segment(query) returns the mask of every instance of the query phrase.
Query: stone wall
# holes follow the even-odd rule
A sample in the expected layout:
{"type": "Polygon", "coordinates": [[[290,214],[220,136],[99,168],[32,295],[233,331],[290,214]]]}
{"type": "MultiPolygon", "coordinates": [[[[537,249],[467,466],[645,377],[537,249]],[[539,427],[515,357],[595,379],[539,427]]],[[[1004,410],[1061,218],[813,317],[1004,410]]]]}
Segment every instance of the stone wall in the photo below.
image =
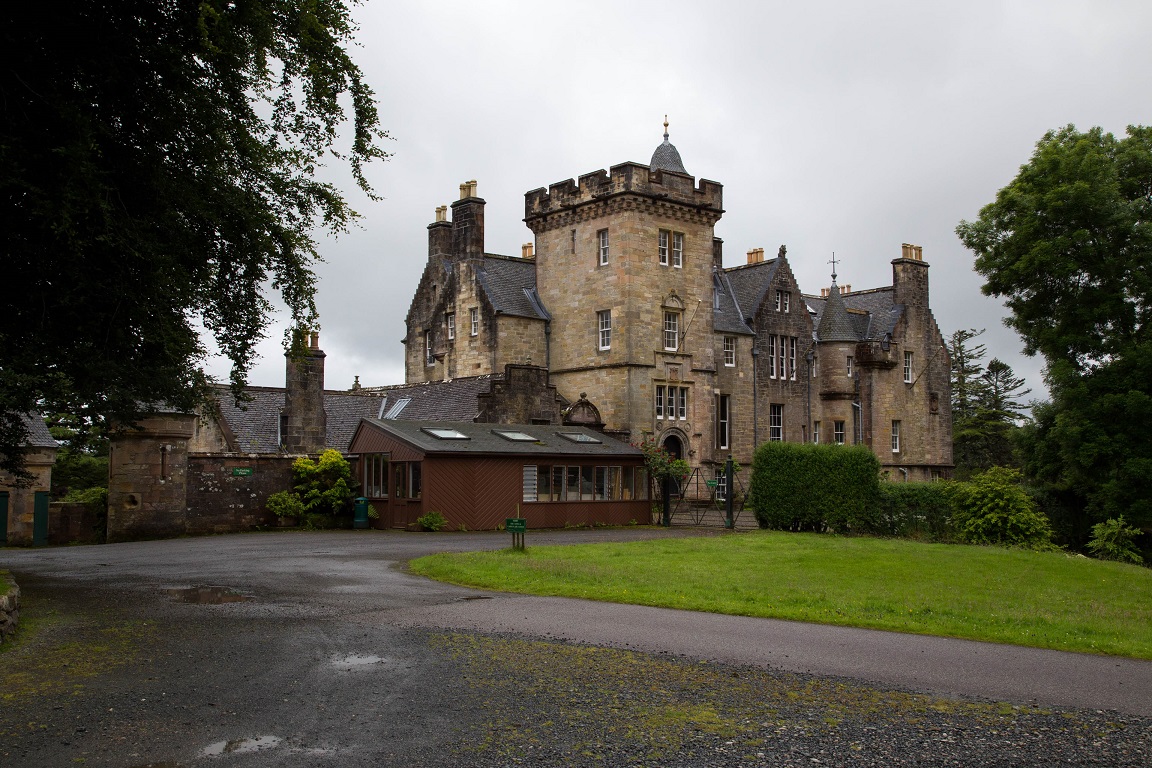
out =
{"type": "Polygon", "coordinates": [[[66,502],[54,502],[50,504],[48,539],[49,544],[58,545],[76,543],[103,543],[105,536],[106,520],[102,511],[93,509],[84,503],[66,502]]]}
{"type": "Polygon", "coordinates": [[[137,429],[125,428],[117,431],[111,444],[109,458],[109,497],[107,542],[178,536],[185,533],[184,509],[187,480],[188,445],[193,435],[197,416],[191,414],[161,413],[142,420],[137,429]]]}
{"type": "Polygon", "coordinates": [[[11,477],[4,473],[0,473],[0,491],[8,492],[7,544],[27,546],[33,543],[35,499],[37,493],[49,493],[51,486],[51,474],[57,451],[55,448],[30,448],[25,457],[25,468],[33,477],[31,485],[18,485],[13,483],[11,477]]]}
{"type": "Polygon", "coordinates": [[[20,590],[7,572],[3,572],[9,585],[7,593],[0,594],[0,645],[4,642],[8,635],[15,631],[19,620],[20,598],[20,590]]]}
{"type": "Polygon", "coordinates": [[[264,501],[274,492],[291,489],[291,467],[297,456],[253,456],[245,454],[218,454],[214,455],[190,455],[188,462],[188,480],[183,532],[189,534],[201,534],[237,532],[276,524],[276,517],[264,509],[264,501]]]}

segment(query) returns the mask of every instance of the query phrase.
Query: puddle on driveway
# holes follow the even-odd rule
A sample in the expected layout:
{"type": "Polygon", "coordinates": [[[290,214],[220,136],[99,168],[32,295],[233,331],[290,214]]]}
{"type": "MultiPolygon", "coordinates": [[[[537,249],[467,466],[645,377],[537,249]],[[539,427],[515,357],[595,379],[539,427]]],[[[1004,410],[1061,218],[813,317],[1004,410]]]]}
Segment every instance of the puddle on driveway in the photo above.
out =
{"type": "Polygon", "coordinates": [[[493,598],[491,596],[481,595],[470,595],[457,598],[457,600],[462,601],[489,600],[493,598]]]}
{"type": "Polygon", "coordinates": [[[219,604],[246,601],[250,598],[229,587],[217,586],[196,586],[184,588],[176,588],[164,590],[170,597],[186,603],[197,604],[219,604]]]}
{"type": "Polygon", "coordinates": [[[201,756],[208,757],[221,756],[227,754],[247,754],[275,747],[281,743],[282,739],[276,736],[268,735],[217,742],[210,745],[201,750],[201,756]]]}

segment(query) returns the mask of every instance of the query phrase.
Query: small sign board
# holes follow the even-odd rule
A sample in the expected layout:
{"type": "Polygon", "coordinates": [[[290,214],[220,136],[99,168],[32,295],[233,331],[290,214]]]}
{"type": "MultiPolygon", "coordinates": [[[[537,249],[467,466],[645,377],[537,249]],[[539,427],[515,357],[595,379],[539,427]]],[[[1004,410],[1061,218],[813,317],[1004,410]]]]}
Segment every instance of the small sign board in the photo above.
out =
{"type": "Polygon", "coordinates": [[[254,469],[249,467],[237,467],[232,469],[232,476],[237,477],[241,477],[252,476],[254,473],[254,469]]]}
{"type": "Polygon", "coordinates": [[[717,487],[718,481],[715,479],[705,479],[706,487],[713,488],[717,487]]]}
{"type": "Polygon", "coordinates": [[[527,520],[524,518],[507,518],[505,523],[506,531],[513,533],[524,533],[527,529],[527,520]]]}

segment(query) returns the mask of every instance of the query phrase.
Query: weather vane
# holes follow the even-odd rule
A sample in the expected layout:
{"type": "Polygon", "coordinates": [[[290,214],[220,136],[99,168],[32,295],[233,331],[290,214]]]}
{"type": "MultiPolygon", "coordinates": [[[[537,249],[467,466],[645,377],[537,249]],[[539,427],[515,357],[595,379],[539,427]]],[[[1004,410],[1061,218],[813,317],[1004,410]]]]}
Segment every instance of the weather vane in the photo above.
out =
{"type": "Polygon", "coordinates": [[[828,263],[832,264],[833,269],[832,274],[832,279],[834,283],[837,277],[836,268],[837,260],[835,256],[835,252],[832,253],[832,259],[828,263]]]}
{"type": "Polygon", "coordinates": [[[668,129],[669,126],[668,117],[666,113],[663,125],[664,127],[664,138],[667,139],[669,138],[668,129]]]}

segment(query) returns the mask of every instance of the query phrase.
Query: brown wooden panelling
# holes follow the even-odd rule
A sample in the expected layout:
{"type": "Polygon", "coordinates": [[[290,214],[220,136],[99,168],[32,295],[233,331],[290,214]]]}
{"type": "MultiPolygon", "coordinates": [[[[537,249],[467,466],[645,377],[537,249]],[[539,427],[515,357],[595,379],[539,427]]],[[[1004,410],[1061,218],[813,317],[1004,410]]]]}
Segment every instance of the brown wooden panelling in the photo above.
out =
{"type": "Polygon", "coordinates": [[[367,453],[390,453],[393,461],[417,461],[423,459],[423,452],[413,448],[393,438],[379,429],[363,423],[355,435],[349,448],[349,452],[354,454],[367,453]]]}

